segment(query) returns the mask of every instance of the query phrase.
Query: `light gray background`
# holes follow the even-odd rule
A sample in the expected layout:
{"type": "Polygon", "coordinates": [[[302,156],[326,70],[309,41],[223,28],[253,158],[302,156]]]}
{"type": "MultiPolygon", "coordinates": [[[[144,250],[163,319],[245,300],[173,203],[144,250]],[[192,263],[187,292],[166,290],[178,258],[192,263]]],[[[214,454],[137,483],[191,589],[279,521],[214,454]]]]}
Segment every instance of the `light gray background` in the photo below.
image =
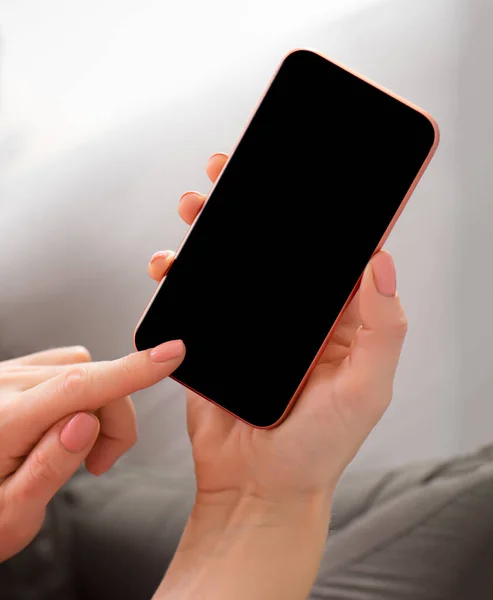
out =
{"type": "MultiPolygon", "coordinates": [[[[53,344],[85,343],[97,359],[114,357],[130,350],[133,328],[155,287],[146,274],[147,260],[154,250],[177,246],[185,231],[176,214],[177,199],[185,189],[209,189],[203,168],[210,153],[230,150],[277,63],[290,48],[309,45],[347,64],[427,109],[437,118],[442,134],[441,147],[387,243],[397,263],[399,290],[411,323],[398,374],[393,404],[356,459],[355,467],[399,464],[411,460],[458,453],[492,441],[493,227],[491,168],[493,157],[493,68],[493,6],[486,0],[251,1],[242,3],[217,0],[176,3],[129,0],[68,3],[61,0],[0,0],[0,342],[6,352],[26,352],[53,344]]],[[[140,441],[126,460],[172,466],[189,451],[184,428],[184,394],[178,385],[166,382],[134,397],[140,420],[140,441]]]]}

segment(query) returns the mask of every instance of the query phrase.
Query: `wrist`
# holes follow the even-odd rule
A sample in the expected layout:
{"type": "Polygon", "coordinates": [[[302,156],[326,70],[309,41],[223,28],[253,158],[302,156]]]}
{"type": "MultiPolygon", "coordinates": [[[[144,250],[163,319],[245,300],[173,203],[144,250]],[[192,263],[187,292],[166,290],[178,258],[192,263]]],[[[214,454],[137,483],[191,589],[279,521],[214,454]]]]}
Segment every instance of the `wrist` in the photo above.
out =
{"type": "MultiPolygon", "coordinates": [[[[159,591],[158,597],[174,598],[174,593],[181,598],[192,597],[200,591],[203,598],[209,598],[203,590],[216,590],[218,598],[228,597],[225,586],[238,584],[242,579],[256,581],[255,596],[259,599],[272,597],[267,588],[272,583],[270,579],[262,584],[255,574],[262,571],[267,563],[271,574],[279,570],[279,577],[289,589],[290,585],[310,587],[316,574],[327,535],[330,517],[331,494],[312,494],[275,500],[256,495],[232,492],[216,494],[199,492],[177,551],[159,591]],[[289,578],[291,573],[296,580],[291,584],[289,578]]],[[[237,589],[228,588],[237,598],[241,598],[237,589]]]]}
{"type": "Polygon", "coordinates": [[[332,494],[319,492],[315,493],[294,495],[286,495],[281,498],[272,498],[262,494],[231,490],[219,492],[197,492],[195,503],[188,521],[187,530],[192,538],[196,536],[200,538],[205,531],[219,535],[226,535],[231,532],[237,534],[249,532],[256,529],[312,526],[316,527],[329,522],[332,494]]]}

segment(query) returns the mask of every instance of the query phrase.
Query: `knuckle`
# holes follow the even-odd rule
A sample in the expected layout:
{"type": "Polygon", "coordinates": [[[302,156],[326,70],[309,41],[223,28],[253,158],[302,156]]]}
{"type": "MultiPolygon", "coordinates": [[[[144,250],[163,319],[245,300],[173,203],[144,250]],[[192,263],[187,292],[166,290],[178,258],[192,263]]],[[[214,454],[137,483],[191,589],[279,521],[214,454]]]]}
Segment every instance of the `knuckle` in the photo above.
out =
{"type": "Polygon", "coordinates": [[[138,439],[138,431],[136,425],[135,425],[129,434],[128,439],[128,447],[127,449],[131,448],[137,443],[138,439]]]}
{"type": "Polygon", "coordinates": [[[135,368],[131,360],[129,355],[126,355],[119,359],[119,365],[122,371],[127,375],[131,375],[135,372],[135,368]]]}
{"type": "Polygon", "coordinates": [[[38,486],[46,483],[51,484],[56,483],[59,479],[59,472],[54,463],[42,450],[34,450],[31,455],[27,460],[28,474],[30,485],[26,486],[26,491],[32,486],[38,486]]]}
{"type": "Polygon", "coordinates": [[[72,393],[76,392],[87,383],[88,376],[88,372],[86,368],[82,367],[78,367],[71,369],[64,375],[63,388],[65,392],[72,393]]]}
{"type": "Polygon", "coordinates": [[[400,338],[404,338],[406,336],[408,329],[408,322],[407,318],[403,313],[393,327],[393,331],[395,332],[396,336],[400,338]]]}

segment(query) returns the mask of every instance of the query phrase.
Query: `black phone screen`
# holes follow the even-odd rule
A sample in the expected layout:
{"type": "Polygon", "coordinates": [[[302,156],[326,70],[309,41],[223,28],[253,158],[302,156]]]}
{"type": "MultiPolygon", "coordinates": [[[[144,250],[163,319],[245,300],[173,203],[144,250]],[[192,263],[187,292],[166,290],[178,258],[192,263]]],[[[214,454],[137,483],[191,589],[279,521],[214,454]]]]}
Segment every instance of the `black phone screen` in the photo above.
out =
{"type": "Polygon", "coordinates": [[[134,340],[138,350],[148,349],[170,339],[183,339],[187,349],[186,358],[173,377],[255,426],[270,426],[280,419],[435,143],[435,128],[425,115],[311,51],[301,50],[289,54],[284,60],[139,327],[134,340]]]}

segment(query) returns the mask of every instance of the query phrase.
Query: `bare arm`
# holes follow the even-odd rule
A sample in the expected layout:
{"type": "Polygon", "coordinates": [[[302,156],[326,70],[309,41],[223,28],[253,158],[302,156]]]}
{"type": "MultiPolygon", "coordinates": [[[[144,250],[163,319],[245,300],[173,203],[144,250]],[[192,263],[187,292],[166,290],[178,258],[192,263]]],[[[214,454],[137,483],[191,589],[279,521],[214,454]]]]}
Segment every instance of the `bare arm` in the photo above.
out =
{"type": "Polygon", "coordinates": [[[163,581],[155,595],[153,600],[198,598],[220,600],[252,600],[271,600],[276,597],[285,600],[303,600],[307,597],[315,579],[326,539],[329,522],[330,504],[328,497],[310,496],[279,504],[269,503],[254,497],[243,497],[229,508],[211,499],[195,505],[175,556],[163,581]]]}

